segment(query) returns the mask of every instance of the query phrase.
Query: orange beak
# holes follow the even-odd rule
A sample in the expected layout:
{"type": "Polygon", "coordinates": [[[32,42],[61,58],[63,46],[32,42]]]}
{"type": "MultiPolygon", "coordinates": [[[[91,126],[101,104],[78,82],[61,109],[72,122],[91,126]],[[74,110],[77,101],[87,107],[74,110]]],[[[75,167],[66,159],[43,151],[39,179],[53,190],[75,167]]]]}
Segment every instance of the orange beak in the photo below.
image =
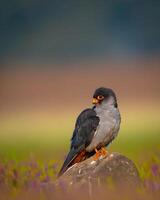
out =
{"type": "Polygon", "coordinates": [[[98,104],[99,102],[99,100],[95,98],[93,98],[92,103],[93,104],[98,104]]]}

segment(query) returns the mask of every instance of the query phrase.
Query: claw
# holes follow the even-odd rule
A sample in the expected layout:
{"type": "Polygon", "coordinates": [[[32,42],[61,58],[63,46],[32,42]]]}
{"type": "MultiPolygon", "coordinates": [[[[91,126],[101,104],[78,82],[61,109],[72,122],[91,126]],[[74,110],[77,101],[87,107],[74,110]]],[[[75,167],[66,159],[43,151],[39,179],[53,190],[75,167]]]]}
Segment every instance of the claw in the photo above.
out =
{"type": "Polygon", "coordinates": [[[108,154],[108,152],[105,147],[102,147],[100,151],[101,151],[101,155],[104,157],[106,157],[108,154]]]}
{"type": "Polygon", "coordinates": [[[101,156],[104,157],[106,157],[108,153],[106,149],[106,148],[103,147],[99,150],[98,151],[95,147],[95,152],[96,152],[93,158],[94,161],[98,160],[101,156]]]}

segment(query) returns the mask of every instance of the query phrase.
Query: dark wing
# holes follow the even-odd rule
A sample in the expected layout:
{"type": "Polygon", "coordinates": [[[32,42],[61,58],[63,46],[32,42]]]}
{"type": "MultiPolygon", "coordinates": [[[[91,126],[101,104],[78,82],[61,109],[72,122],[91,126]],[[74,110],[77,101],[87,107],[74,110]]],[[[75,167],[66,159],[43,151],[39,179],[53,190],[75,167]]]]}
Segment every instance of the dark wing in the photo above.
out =
{"type": "Polygon", "coordinates": [[[82,111],[80,115],[78,116],[73,134],[72,138],[71,139],[71,147],[67,157],[59,173],[59,175],[63,174],[68,168],[69,167],[75,163],[78,162],[82,161],[85,154],[85,149],[91,142],[95,132],[99,123],[99,117],[96,116],[96,112],[92,109],[87,109],[83,111],[82,111]]]}

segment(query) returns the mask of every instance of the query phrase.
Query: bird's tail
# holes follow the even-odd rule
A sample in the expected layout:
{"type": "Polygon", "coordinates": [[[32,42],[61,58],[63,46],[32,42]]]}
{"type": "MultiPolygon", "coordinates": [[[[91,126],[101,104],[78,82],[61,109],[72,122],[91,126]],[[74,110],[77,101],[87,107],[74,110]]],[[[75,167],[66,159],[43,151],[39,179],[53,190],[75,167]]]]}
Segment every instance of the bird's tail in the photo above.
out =
{"type": "Polygon", "coordinates": [[[83,150],[77,153],[78,152],[73,149],[71,149],[67,156],[66,160],[65,160],[63,165],[61,169],[58,174],[58,178],[59,177],[70,167],[76,163],[80,162],[86,159],[87,155],[85,150],[83,150]]]}

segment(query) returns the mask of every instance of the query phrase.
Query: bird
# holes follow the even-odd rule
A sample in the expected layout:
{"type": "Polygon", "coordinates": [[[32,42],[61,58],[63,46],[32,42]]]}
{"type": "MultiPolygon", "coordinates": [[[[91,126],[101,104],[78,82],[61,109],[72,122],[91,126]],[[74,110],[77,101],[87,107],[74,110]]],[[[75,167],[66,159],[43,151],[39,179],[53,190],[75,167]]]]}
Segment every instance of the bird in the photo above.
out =
{"type": "Polygon", "coordinates": [[[72,166],[76,163],[81,162],[93,155],[95,161],[102,157],[107,156],[108,152],[106,148],[115,138],[118,134],[120,127],[121,120],[121,116],[118,107],[117,99],[115,93],[111,88],[100,87],[94,91],[92,102],[94,105],[93,107],[83,110],[79,115],[76,121],[75,126],[71,140],[70,150],[58,174],[58,178],[72,166]]]}

